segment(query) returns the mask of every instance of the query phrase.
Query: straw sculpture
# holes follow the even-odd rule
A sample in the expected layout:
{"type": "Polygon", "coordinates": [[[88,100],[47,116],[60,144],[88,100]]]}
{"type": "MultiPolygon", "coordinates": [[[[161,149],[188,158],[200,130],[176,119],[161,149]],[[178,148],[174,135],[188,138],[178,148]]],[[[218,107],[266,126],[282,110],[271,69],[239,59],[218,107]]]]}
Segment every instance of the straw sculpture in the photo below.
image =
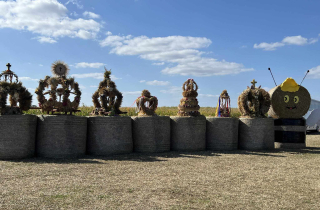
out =
{"type": "Polygon", "coordinates": [[[269,91],[271,98],[271,108],[267,114],[273,118],[301,118],[308,112],[311,102],[311,98],[309,93],[307,89],[297,84],[293,78],[287,78],[282,84],[275,87],[269,91]]]}
{"type": "Polygon", "coordinates": [[[238,98],[238,106],[239,110],[242,115],[241,117],[248,118],[264,118],[269,109],[271,104],[270,97],[269,93],[267,92],[259,86],[258,88],[255,87],[256,81],[254,80],[251,82],[253,86],[246,88],[248,89],[244,90],[238,98]]]}
{"type": "Polygon", "coordinates": [[[151,96],[150,92],[147,90],[143,90],[141,94],[141,96],[136,99],[136,104],[137,108],[138,116],[152,116],[156,115],[155,112],[157,108],[158,104],[158,100],[157,97],[153,96],[151,96]]]}
{"type": "Polygon", "coordinates": [[[230,117],[231,108],[230,105],[230,98],[228,94],[227,90],[223,90],[219,97],[218,103],[216,111],[216,117],[230,117]]]}
{"type": "Polygon", "coordinates": [[[18,114],[22,114],[22,111],[26,111],[30,109],[32,100],[32,96],[28,90],[23,86],[22,87],[22,83],[18,81],[18,77],[14,72],[10,70],[11,65],[9,63],[6,65],[8,69],[4,71],[0,74],[0,114],[3,115],[18,114]],[[9,94],[9,98],[10,106],[6,106],[7,98],[9,94]],[[12,81],[13,77],[15,76],[16,80],[15,82],[12,81]],[[1,81],[2,77],[4,77],[4,81],[1,81]],[[17,106],[17,103],[19,103],[19,106],[17,106]]]}
{"type": "Polygon", "coordinates": [[[107,115],[112,116],[127,113],[125,112],[121,112],[119,108],[121,107],[123,97],[121,92],[118,91],[114,82],[110,79],[111,71],[112,70],[108,71],[105,67],[104,80],[100,82],[99,86],[97,91],[93,94],[92,99],[95,108],[92,112],[91,115],[107,115]]]}
{"type": "Polygon", "coordinates": [[[199,110],[200,108],[199,104],[198,106],[198,101],[196,97],[198,96],[197,89],[198,91],[198,86],[196,83],[193,79],[188,79],[187,81],[183,83],[182,90],[183,88],[183,94],[182,92],[183,97],[180,101],[180,103],[178,106],[178,108],[179,110],[177,115],[180,116],[199,116],[200,114],[199,110]]]}
{"type": "Polygon", "coordinates": [[[81,92],[79,88],[79,84],[73,80],[75,79],[70,77],[68,78],[66,77],[69,71],[69,68],[67,64],[61,61],[57,61],[52,64],[51,69],[55,77],[46,76],[44,80],[40,80],[38,88],[35,91],[39,104],[40,109],[41,108],[42,112],[47,112],[47,114],[57,112],[64,112],[66,115],[69,111],[71,114],[78,111],[78,109],[81,97],[81,92]],[[74,94],[74,99],[72,102],[69,98],[70,94],[74,94]],[[45,95],[49,94],[49,99],[46,99],[45,95]],[[50,89],[44,92],[46,88],[50,89]]]}

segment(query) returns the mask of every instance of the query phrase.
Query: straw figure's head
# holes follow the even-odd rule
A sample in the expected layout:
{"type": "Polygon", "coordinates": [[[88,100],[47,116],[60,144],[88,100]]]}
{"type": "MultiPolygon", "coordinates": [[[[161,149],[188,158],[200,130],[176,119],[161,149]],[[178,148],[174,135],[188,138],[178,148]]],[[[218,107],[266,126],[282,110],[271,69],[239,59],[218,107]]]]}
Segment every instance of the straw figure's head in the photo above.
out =
{"type": "Polygon", "coordinates": [[[158,100],[157,97],[151,95],[149,91],[147,90],[143,90],[140,97],[137,98],[136,101],[138,116],[152,116],[156,115],[155,112],[157,108],[158,104],[158,100]]]}
{"type": "Polygon", "coordinates": [[[22,83],[18,81],[18,77],[14,72],[10,70],[11,66],[9,62],[6,66],[7,66],[7,70],[1,72],[0,77],[0,115],[5,115],[22,114],[22,111],[26,111],[30,109],[32,100],[32,96],[28,90],[23,86],[22,87],[22,83]],[[10,106],[6,106],[7,101],[7,97],[9,94],[9,98],[10,106]],[[14,81],[11,79],[15,78],[16,80],[14,81]]]}
{"type": "Polygon", "coordinates": [[[218,103],[216,111],[216,117],[230,117],[231,110],[230,103],[230,98],[228,93],[227,90],[223,90],[219,97],[218,103]]]}
{"type": "Polygon", "coordinates": [[[267,92],[259,86],[258,88],[254,86],[257,82],[254,80],[251,82],[252,86],[243,91],[241,95],[238,98],[238,106],[239,110],[242,115],[241,117],[250,118],[261,118],[266,117],[266,113],[267,113],[270,107],[271,102],[269,93],[267,92]]]}
{"type": "Polygon", "coordinates": [[[122,103],[122,99],[123,99],[122,93],[117,90],[115,82],[112,81],[110,77],[111,73],[111,70],[107,70],[105,67],[104,80],[100,82],[99,86],[97,91],[93,94],[92,99],[95,108],[92,112],[91,115],[106,115],[110,116],[111,110],[113,114],[114,115],[124,114],[127,112],[124,112],[120,111],[120,107],[122,103]]]}
{"type": "Polygon", "coordinates": [[[63,112],[67,115],[67,112],[73,113],[76,112],[79,106],[81,97],[81,92],[79,88],[79,84],[71,77],[67,78],[68,73],[69,69],[68,65],[62,61],[57,61],[52,64],[51,70],[54,76],[52,77],[46,76],[44,80],[40,80],[38,88],[35,91],[42,112],[46,112],[47,114],[57,112],[63,112]],[[71,102],[69,98],[70,94],[74,94],[74,100],[71,102]],[[45,95],[49,95],[49,99],[46,99],[45,95]],[[45,91],[46,87],[49,90],[45,91]]]}
{"type": "Polygon", "coordinates": [[[271,107],[268,113],[269,116],[275,118],[301,118],[308,112],[311,102],[311,98],[309,93],[307,89],[297,84],[294,79],[288,78],[280,85],[275,87],[269,91],[271,98],[271,107]]]}

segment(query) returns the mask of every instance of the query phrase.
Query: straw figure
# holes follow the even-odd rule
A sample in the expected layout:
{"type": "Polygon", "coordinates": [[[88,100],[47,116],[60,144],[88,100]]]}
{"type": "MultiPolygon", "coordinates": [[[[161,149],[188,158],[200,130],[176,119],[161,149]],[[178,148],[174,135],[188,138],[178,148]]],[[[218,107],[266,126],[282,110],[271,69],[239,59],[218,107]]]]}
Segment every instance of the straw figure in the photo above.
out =
{"type": "Polygon", "coordinates": [[[105,67],[104,80],[100,82],[99,86],[97,91],[93,94],[92,99],[95,108],[92,112],[91,115],[107,115],[112,116],[127,113],[125,112],[121,112],[119,108],[121,107],[123,97],[121,92],[118,91],[114,82],[110,79],[111,71],[112,70],[108,71],[105,67]]]}
{"type": "Polygon", "coordinates": [[[230,103],[230,98],[228,94],[227,90],[223,90],[219,97],[218,103],[216,111],[216,117],[230,117],[231,110],[230,103]]]}
{"type": "Polygon", "coordinates": [[[152,116],[156,115],[155,112],[157,108],[158,104],[158,100],[155,96],[151,96],[150,92],[147,90],[143,90],[140,97],[139,96],[136,100],[137,109],[135,110],[138,112],[138,116],[152,116]]]}
{"type": "Polygon", "coordinates": [[[268,113],[269,116],[273,118],[294,118],[296,119],[301,118],[308,112],[311,102],[311,98],[309,93],[307,89],[297,84],[293,78],[287,78],[282,84],[275,87],[269,91],[271,98],[271,107],[268,113]]]}
{"type": "Polygon", "coordinates": [[[81,96],[81,92],[79,88],[79,84],[73,80],[75,79],[70,77],[68,78],[66,77],[69,71],[69,68],[67,64],[61,61],[57,61],[52,64],[51,72],[55,75],[54,77],[46,76],[44,80],[40,80],[38,88],[35,91],[39,104],[40,109],[41,108],[42,112],[47,112],[48,115],[51,110],[52,115],[55,112],[64,112],[66,115],[69,111],[71,114],[78,111],[78,107],[80,102],[81,96]],[[74,94],[74,100],[71,102],[69,98],[70,94],[74,94]],[[48,94],[50,99],[47,100],[44,96],[48,94]],[[44,92],[46,88],[50,88],[48,91],[44,92]]]}
{"type": "Polygon", "coordinates": [[[7,70],[3,71],[0,75],[0,113],[1,115],[22,114],[22,111],[26,111],[30,109],[32,100],[32,96],[28,90],[23,86],[22,87],[22,83],[18,81],[18,77],[14,72],[10,70],[11,66],[9,62],[6,66],[7,66],[7,70]],[[9,96],[10,106],[6,106],[7,98],[8,94],[9,96]],[[12,81],[13,77],[15,77],[16,81],[12,81]],[[3,77],[4,77],[4,81],[1,81],[3,77]],[[19,103],[19,106],[17,106],[17,103],[19,103]]]}
{"type": "Polygon", "coordinates": [[[198,96],[197,89],[198,91],[198,86],[196,83],[193,79],[188,79],[187,81],[183,83],[182,90],[183,88],[183,94],[182,92],[183,97],[180,101],[180,103],[178,106],[178,108],[179,110],[177,115],[180,116],[199,116],[200,114],[199,110],[200,108],[199,104],[198,106],[198,101],[196,97],[198,96]]]}
{"type": "Polygon", "coordinates": [[[259,86],[258,88],[255,87],[256,81],[254,80],[251,82],[252,86],[243,91],[241,95],[238,98],[238,106],[239,110],[242,115],[241,117],[246,118],[264,118],[270,107],[271,102],[269,93],[267,92],[259,86]]]}

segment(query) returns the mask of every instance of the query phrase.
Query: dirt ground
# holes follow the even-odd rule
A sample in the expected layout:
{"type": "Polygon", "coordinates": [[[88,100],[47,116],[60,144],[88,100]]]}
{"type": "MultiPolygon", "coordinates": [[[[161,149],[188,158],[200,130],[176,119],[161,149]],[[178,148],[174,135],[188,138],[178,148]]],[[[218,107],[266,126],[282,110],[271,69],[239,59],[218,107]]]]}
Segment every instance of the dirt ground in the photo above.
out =
{"type": "Polygon", "coordinates": [[[139,154],[121,155],[109,157],[86,157],[81,159],[61,160],[35,158],[16,161],[0,161],[0,209],[234,209],[320,209],[320,133],[312,133],[307,135],[307,148],[298,150],[246,151],[218,152],[206,151],[189,153],[173,152],[154,154],[139,154]]]}

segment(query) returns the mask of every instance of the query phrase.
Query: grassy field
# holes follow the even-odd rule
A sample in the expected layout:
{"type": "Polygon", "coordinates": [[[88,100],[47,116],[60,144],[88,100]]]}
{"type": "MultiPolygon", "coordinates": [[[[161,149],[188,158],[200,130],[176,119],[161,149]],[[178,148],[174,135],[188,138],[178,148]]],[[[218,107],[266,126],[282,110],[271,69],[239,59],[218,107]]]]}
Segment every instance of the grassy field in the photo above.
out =
{"type": "MultiPolygon", "coordinates": [[[[160,116],[176,116],[178,111],[178,107],[158,107],[156,111],[156,114],[160,116]]],[[[216,108],[212,107],[201,107],[200,109],[200,113],[205,116],[215,116],[215,114],[216,108]]],[[[82,106],[78,108],[82,111],[81,112],[77,112],[76,115],[81,116],[89,116],[89,115],[94,108],[92,105],[92,107],[86,106],[82,106]]],[[[125,114],[121,116],[137,116],[137,114],[135,111],[135,107],[121,107],[120,110],[124,112],[128,112],[129,113],[125,114]]],[[[240,115],[238,108],[232,108],[231,111],[231,116],[234,117],[239,117],[240,115]]],[[[29,114],[35,114],[37,115],[42,114],[40,110],[30,110],[24,113],[29,114]]]]}
{"type": "Polygon", "coordinates": [[[81,159],[65,160],[44,159],[36,158],[17,161],[0,161],[0,209],[159,209],[298,209],[320,209],[320,134],[307,135],[307,149],[298,150],[248,151],[216,152],[206,151],[190,153],[173,152],[154,154],[134,154],[105,157],[86,157],[81,159]]]}

